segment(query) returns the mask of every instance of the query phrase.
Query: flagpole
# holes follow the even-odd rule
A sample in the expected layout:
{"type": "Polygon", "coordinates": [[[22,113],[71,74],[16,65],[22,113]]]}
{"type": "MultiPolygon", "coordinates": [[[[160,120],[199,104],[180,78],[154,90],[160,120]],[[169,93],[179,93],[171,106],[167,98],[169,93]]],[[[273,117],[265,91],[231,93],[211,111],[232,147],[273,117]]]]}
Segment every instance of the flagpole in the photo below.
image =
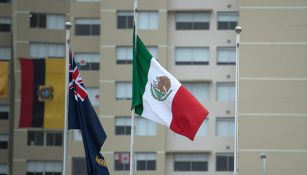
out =
{"type": "Polygon", "coordinates": [[[133,108],[131,112],[131,138],[130,153],[130,175],[133,175],[134,173],[134,137],[135,133],[134,135],[135,131],[135,109],[133,108]]]}
{"type": "MultiPolygon", "coordinates": [[[[135,108],[133,108],[131,112],[131,132],[130,149],[130,175],[134,175],[134,166],[135,168],[134,161],[134,145],[135,127],[135,108]]],[[[138,4],[137,0],[134,0],[134,33],[134,44],[134,48],[133,48],[136,55],[136,50],[137,32],[137,4],[138,4]]]]}
{"type": "Polygon", "coordinates": [[[238,123],[239,105],[239,74],[240,56],[240,34],[242,30],[243,29],[239,26],[238,25],[235,29],[236,35],[236,77],[235,96],[235,126],[234,145],[234,170],[233,175],[238,175],[238,139],[239,141],[238,134],[238,123]]]}
{"type": "Polygon", "coordinates": [[[63,140],[64,145],[63,162],[63,175],[66,175],[67,165],[67,137],[68,131],[67,133],[68,127],[68,94],[69,68],[69,49],[70,35],[70,31],[72,24],[69,22],[65,22],[66,34],[65,47],[66,45],[65,60],[65,96],[64,119],[64,136],[63,140]]]}

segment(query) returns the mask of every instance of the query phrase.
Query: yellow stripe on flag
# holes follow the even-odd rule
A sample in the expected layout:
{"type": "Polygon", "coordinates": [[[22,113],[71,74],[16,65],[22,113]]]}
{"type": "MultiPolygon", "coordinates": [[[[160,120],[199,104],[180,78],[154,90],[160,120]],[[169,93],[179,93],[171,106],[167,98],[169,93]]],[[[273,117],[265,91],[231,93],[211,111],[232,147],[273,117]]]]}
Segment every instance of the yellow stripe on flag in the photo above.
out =
{"type": "Polygon", "coordinates": [[[7,97],[8,95],[8,72],[9,62],[7,61],[0,61],[0,97],[7,97]]]}
{"type": "Polygon", "coordinates": [[[45,102],[44,118],[44,128],[48,128],[53,129],[57,128],[60,129],[64,128],[64,116],[65,84],[65,59],[46,59],[46,63],[45,72],[46,70],[45,79],[45,85],[47,86],[51,86],[53,89],[53,96],[52,100],[49,100],[45,102]]]}

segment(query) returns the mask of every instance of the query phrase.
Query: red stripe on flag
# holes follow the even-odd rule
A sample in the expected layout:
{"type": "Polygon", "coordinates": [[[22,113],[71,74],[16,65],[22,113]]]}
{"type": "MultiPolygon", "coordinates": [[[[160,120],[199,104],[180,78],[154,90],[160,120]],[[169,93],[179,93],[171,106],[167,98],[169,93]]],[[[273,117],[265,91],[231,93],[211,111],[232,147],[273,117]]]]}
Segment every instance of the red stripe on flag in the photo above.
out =
{"type": "Polygon", "coordinates": [[[20,128],[25,127],[32,127],[33,101],[33,63],[31,59],[22,58],[20,59],[21,67],[21,98],[20,117],[19,126],[20,128]]]}
{"type": "Polygon", "coordinates": [[[171,130],[179,134],[187,137],[191,140],[193,141],[196,134],[199,128],[208,115],[208,110],[203,107],[193,95],[189,92],[188,92],[184,86],[181,86],[174,97],[172,104],[172,111],[173,117],[170,126],[171,130]]]}

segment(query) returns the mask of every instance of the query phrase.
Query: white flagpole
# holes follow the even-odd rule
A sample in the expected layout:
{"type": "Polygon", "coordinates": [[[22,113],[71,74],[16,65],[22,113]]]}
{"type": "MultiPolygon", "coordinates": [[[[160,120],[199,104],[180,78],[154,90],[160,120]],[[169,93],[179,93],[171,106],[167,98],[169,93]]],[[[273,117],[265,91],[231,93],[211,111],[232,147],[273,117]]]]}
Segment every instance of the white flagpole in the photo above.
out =
{"type": "Polygon", "coordinates": [[[63,164],[63,175],[66,175],[67,165],[67,137],[68,131],[67,133],[68,127],[68,92],[69,70],[69,48],[70,36],[70,32],[71,26],[72,26],[70,22],[66,22],[65,24],[66,32],[66,37],[65,44],[66,48],[65,57],[65,98],[64,117],[64,131],[63,135],[64,135],[63,141],[64,145],[63,164]]]}
{"type": "Polygon", "coordinates": [[[239,141],[238,134],[238,123],[239,105],[239,75],[240,55],[240,34],[242,30],[243,29],[239,26],[238,25],[235,29],[236,33],[236,77],[235,96],[235,126],[234,145],[234,170],[233,175],[238,175],[238,139],[239,141]]]}
{"type": "Polygon", "coordinates": [[[135,131],[135,110],[133,107],[131,114],[131,138],[130,153],[130,175],[133,175],[134,173],[134,137],[135,133],[134,135],[135,131]]]}
{"type": "MultiPolygon", "coordinates": [[[[131,141],[130,150],[130,175],[134,175],[134,167],[135,169],[134,160],[134,145],[135,127],[135,109],[133,108],[131,112],[131,138],[130,143],[131,141]]],[[[134,0],[134,28],[135,26],[134,33],[135,31],[134,36],[134,48],[133,48],[136,53],[137,48],[136,50],[135,46],[136,48],[137,34],[137,2],[138,4],[137,0],[134,0]]]]}

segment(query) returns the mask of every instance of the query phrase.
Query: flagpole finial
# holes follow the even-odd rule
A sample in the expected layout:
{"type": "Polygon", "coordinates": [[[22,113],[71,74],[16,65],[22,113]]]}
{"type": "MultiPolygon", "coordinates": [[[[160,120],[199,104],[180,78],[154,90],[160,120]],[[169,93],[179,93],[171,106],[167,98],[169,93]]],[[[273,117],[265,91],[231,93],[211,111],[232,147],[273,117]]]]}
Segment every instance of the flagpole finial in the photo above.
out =
{"type": "Polygon", "coordinates": [[[70,30],[72,26],[71,22],[65,22],[65,28],[68,30],[70,30]]]}
{"type": "Polygon", "coordinates": [[[236,33],[240,34],[238,33],[241,33],[242,29],[242,27],[238,26],[237,25],[235,29],[236,33]]]}

